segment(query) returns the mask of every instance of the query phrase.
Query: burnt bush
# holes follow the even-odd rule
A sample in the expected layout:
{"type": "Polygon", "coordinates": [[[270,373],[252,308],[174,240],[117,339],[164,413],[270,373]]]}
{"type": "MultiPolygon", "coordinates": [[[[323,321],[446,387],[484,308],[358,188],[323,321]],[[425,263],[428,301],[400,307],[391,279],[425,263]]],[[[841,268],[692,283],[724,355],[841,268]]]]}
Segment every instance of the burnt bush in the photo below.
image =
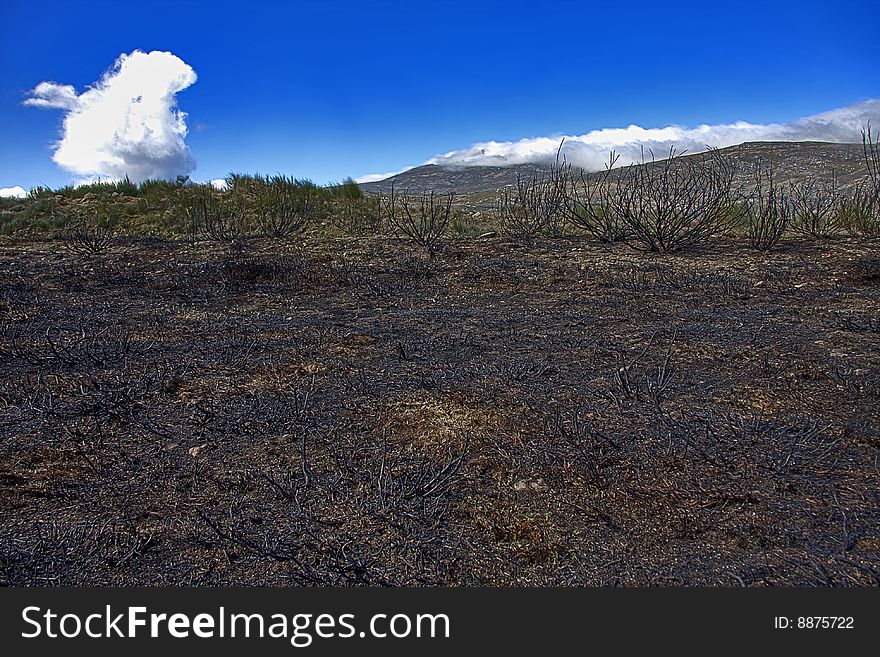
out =
{"type": "Polygon", "coordinates": [[[841,217],[838,211],[840,206],[841,195],[836,178],[832,173],[831,181],[823,181],[813,177],[805,177],[793,183],[790,190],[791,210],[792,215],[790,225],[793,230],[804,235],[825,239],[838,234],[841,228],[841,217]]]}
{"type": "Polygon", "coordinates": [[[232,290],[243,290],[257,287],[278,288],[298,287],[305,284],[309,279],[311,274],[310,267],[299,256],[282,254],[253,254],[243,250],[234,250],[224,256],[206,264],[202,275],[207,279],[232,290]]]}
{"type": "Polygon", "coordinates": [[[529,178],[518,175],[514,188],[503,190],[498,202],[498,209],[500,224],[505,233],[517,239],[530,240],[541,234],[560,236],[564,233],[566,218],[565,211],[564,180],[561,167],[554,167],[547,173],[535,173],[529,178]]]}
{"type": "Polygon", "coordinates": [[[738,207],[733,192],[733,168],[717,151],[711,151],[701,158],[687,157],[671,148],[666,160],[656,161],[652,152],[650,162],[645,159],[639,164],[630,165],[620,172],[615,193],[611,197],[611,210],[623,220],[628,232],[626,243],[637,249],[660,253],[668,253],[695,246],[727,230],[736,222],[738,207]]]}
{"type": "Polygon", "coordinates": [[[613,196],[616,190],[616,186],[612,177],[612,170],[620,157],[612,151],[603,173],[591,174],[581,170],[575,173],[572,167],[568,166],[565,185],[566,197],[563,209],[572,225],[605,244],[624,241],[630,234],[624,219],[617,211],[613,196]]]}
{"type": "Polygon", "coordinates": [[[880,284],[880,256],[872,254],[857,259],[852,265],[850,274],[853,281],[858,284],[875,286],[880,284]]]}
{"type": "Polygon", "coordinates": [[[406,236],[425,251],[429,259],[433,258],[446,232],[453,213],[454,194],[439,194],[432,191],[426,192],[418,196],[398,195],[392,186],[391,194],[381,200],[390,225],[400,233],[406,236]]]}
{"type": "Polygon", "coordinates": [[[751,194],[746,201],[745,209],[749,240],[752,247],[761,251],[768,251],[775,247],[783,237],[789,222],[790,212],[789,200],[774,178],[774,172],[771,163],[764,167],[758,164],[755,169],[755,184],[751,194]]]}
{"type": "Polygon", "coordinates": [[[864,160],[868,177],[868,185],[873,199],[875,212],[880,212],[880,178],[880,135],[873,137],[870,121],[862,131],[862,139],[864,160]]]}
{"type": "Polygon", "coordinates": [[[105,212],[96,209],[89,218],[82,217],[73,219],[64,230],[63,239],[65,248],[70,252],[82,255],[96,255],[104,252],[114,245],[117,239],[117,222],[105,212]]]}
{"type": "Polygon", "coordinates": [[[852,234],[859,234],[869,236],[875,236],[880,234],[880,136],[873,138],[870,122],[862,131],[863,155],[866,173],[866,179],[857,185],[850,196],[842,199],[838,208],[839,224],[852,234]]]}
{"type": "Polygon", "coordinates": [[[232,197],[226,196],[221,192],[208,185],[195,185],[186,189],[182,196],[183,206],[189,222],[189,237],[193,241],[202,236],[210,240],[226,242],[231,242],[239,239],[245,235],[245,222],[241,207],[233,201],[232,197]]]}

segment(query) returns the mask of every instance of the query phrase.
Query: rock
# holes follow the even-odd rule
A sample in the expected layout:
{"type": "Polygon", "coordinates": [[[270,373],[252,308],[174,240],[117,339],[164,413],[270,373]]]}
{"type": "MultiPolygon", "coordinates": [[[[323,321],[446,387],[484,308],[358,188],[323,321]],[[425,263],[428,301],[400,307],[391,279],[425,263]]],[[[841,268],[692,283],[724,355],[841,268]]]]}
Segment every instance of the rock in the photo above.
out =
{"type": "Polygon", "coordinates": [[[530,491],[535,492],[543,492],[548,490],[548,487],[542,478],[538,478],[533,480],[529,479],[521,479],[515,482],[513,486],[515,491],[520,492],[530,491]]]}
{"type": "Polygon", "coordinates": [[[189,455],[193,457],[197,457],[203,449],[207,447],[207,444],[202,444],[202,445],[191,447],[188,451],[189,455]]]}

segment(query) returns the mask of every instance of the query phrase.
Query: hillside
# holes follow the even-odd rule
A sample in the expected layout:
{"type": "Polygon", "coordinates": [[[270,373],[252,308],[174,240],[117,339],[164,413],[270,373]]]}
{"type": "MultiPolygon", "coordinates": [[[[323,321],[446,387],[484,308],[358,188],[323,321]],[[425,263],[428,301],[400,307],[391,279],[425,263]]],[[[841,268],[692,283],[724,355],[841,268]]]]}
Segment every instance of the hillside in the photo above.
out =
{"type": "MultiPolygon", "coordinates": [[[[743,181],[748,179],[756,162],[763,159],[772,163],[781,182],[803,175],[826,177],[834,170],[843,185],[849,183],[864,174],[862,144],[843,144],[820,142],[748,142],[719,150],[737,167],[739,178],[743,181]]],[[[390,189],[392,182],[397,189],[419,192],[430,190],[468,195],[475,193],[493,191],[515,183],[517,176],[531,176],[533,172],[547,169],[549,165],[523,164],[506,167],[489,166],[453,167],[434,165],[420,166],[384,180],[360,185],[364,191],[373,192],[390,189]]],[[[706,154],[695,154],[688,157],[704,157],[706,154]]]]}

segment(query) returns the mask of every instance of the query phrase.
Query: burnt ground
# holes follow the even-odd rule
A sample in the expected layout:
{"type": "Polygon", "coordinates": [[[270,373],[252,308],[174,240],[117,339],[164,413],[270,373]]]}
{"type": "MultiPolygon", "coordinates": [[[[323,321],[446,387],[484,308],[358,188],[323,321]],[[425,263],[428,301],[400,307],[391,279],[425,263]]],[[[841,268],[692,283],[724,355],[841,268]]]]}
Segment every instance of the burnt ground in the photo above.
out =
{"type": "Polygon", "coordinates": [[[452,243],[429,265],[400,241],[316,240],[300,246],[255,241],[244,247],[137,240],[98,256],[70,255],[53,242],[0,246],[0,583],[11,585],[375,584],[380,585],[877,585],[880,581],[880,349],[880,262],[875,241],[789,242],[781,251],[761,256],[730,240],[698,253],[660,258],[563,239],[529,245],[477,240],[452,243]]]}

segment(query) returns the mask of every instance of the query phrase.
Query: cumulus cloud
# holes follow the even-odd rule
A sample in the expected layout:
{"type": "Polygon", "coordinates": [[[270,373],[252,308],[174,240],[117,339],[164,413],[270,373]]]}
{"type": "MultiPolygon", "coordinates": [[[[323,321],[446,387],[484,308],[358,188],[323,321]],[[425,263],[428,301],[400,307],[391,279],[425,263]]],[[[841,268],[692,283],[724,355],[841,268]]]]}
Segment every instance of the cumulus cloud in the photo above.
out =
{"type": "MultiPolygon", "coordinates": [[[[502,142],[490,141],[475,144],[469,148],[432,157],[424,163],[453,167],[480,166],[508,166],[518,164],[552,162],[564,137],[562,154],[568,162],[589,170],[601,170],[608,161],[609,153],[612,149],[620,155],[619,166],[640,161],[643,148],[647,156],[650,149],[659,159],[668,153],[671,147],[691,153],[705,151],[709,147],[726,147],[749,141],[821,141],[842,143],[860,141],[862,128],[869,120],[880,124],[880,100],[874,99],[786,123],[756,124],[743,121],[728,124],[710,125],[706,124],[691,128],[676,126],[649,128],[633,125],[623,128],[609,128],[596,130],[580,135],[557,135],[502,142]]],[[[356,182],[371,182],[390,177],[393,173],[362,176],[356,182]]]]}
{"type": "Polygon", "coordinates": [[[188,175],[196,165],[185,140],[187,135],[186,114],[177,108],[176,94],[195,83],[197,76],[191,67],[172,53],[156,51],[147,53],[137,50],[129,54],[122,54],[111,68],[95,83],[79,95],[73,86],[43,81],[29,92],[25,105],[64,111],[60,140],[55,144],[53,160],[61,167],[82,179],[121,179],[127,176],[135,182],[150,178],[173,178],[179,175],[188,175]]]}
{"type": "Polygon", "coordinates": [[[23,102],[26,105],[43,108],[52,108],[69,110],[73,110],[77,104],[77,95],[75,89],[72,85],[61,85],[54,82],[40,82],[30,93],[30,97],[23,102]]]}
{"type": "Polygon", "coordinates": [[[25,198],[27,195],[27,191],[20,186],[15,186],[9,187],[0,188],[0,198],[25,198]]]}

